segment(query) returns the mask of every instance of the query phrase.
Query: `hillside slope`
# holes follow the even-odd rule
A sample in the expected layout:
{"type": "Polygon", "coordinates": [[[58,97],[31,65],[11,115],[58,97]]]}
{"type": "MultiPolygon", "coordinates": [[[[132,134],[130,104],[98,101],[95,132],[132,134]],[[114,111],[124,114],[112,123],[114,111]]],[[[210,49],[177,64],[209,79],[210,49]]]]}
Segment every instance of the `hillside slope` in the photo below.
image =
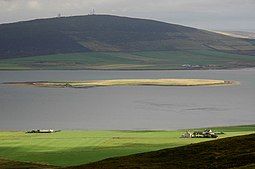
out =
{"type": "Polygon", "coordinates": [[[31,56],[51,54],[62,53],[85,52],[94,51],[120,51],[124,52],[137,51],[155,51],[170,50],[174,51],[189,50],[216,50],[247,54],[255,54],[255,47],[249,40],[235,38],[215,33],[188,27],[150,20],[140,19],[106,15],[88,15],[86,16],[64,17],[59,18],[43,19],[0,25],[0,58],[9,58],[25,56],[31,56]]]}
{"type": "Polygon", "coordinates": [[[193,144],[186,146],[146,153],[128,156],[124,157],[114,158],[108,159],[98,162],[87,165],[72,167],[68,169],[76,168],[74,169],[93,169],[126,168],[130,169],[134,168],[147,169],[194,169],[192,168],[201,169],[214,169],[247,168],[254,168],[255,160],[255,149],[254,145],[255,141],[255,134],[251,135],[234,137],[222,139],[214,141],[204,142],[196,144],[193,144]]]}
{"type": "Polygon", "coordinates": [[[47,165],[33,163],[29,163],[16,161],[9,160],[0,158],[0,168],[3,169],[54,169],[58,168],[58,167],[47,165]]]}

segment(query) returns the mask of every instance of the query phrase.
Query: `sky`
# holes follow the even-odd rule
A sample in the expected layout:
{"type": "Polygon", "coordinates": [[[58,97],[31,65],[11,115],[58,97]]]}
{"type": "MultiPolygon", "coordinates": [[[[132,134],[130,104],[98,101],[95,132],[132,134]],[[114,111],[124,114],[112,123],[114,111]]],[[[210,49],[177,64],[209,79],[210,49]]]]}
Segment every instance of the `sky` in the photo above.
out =
{"type": "Polygon", "coordinates": [[[189,26],[205,29],[212,30],[246,31],[255,31],[255,0],[0,0],[0,23],[6,23],[41,18],[56,17],[59,13],[63,16],[87,15],[91,9],[95,9],[96,14],[107,14],[141,18],[153,19],[170,23],[174,23],[189,26]]]}

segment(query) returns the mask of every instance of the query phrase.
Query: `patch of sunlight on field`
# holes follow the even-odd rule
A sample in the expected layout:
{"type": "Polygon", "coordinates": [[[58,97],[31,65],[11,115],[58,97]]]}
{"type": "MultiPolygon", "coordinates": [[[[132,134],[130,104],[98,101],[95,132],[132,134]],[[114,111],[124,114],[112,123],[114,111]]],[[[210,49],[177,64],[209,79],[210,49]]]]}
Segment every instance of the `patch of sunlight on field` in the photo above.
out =
{"type": "MultiPolygon", "coordinates": [[[[204,141],[213,140],[200,138],[194,139],[183,139],[178,137],[185,131],[183,130],[179,130],[177,131],[62,131],[57,133],[43,134],[25,134],[25,132],[0,132],[0,157],[21,161],[36,162],[61,166],[68,166],[89,163],[107,158],[157,150],[166,148],[170,148],[204,141]]],[[[243,127],[214,128],[218,131],[226,131],[224,135],[220,135],[221,138],[239,135],[249,134],[255,131],[255,126],[243,127]]]]}

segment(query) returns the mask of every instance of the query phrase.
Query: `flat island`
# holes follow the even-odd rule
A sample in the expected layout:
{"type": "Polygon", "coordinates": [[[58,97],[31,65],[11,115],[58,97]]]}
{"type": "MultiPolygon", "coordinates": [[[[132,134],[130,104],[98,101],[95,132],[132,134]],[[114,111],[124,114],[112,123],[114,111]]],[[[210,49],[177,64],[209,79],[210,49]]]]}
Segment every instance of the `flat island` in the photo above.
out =
{"type": "Polygon", "coordinates": [[[224,85],[228,85],[236,83],[233,81],[220,80],[202,79],[115,79],[113,80],[97,80],[75,81],[70,81],[60,82],[48,81],[26,82],[16,82],[4,83],[6,84],[27,85],[39,87],[47,87],[64,88],[68,87],[73,88],[84,88],[97,87],[118,86],[209,86],[224,85]]]}

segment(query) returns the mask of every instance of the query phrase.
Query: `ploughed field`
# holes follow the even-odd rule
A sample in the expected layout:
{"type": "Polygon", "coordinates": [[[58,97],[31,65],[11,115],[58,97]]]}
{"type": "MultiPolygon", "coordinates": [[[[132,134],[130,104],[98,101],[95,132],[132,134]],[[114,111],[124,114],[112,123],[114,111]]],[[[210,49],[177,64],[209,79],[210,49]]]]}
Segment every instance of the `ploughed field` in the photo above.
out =
{"type": "MultiPolygon", "coordinates": [[[[133,154],[158,150],[167,148],[171,148],[210,140],[216,140],[211,138],[180,138],[181,134],[185,132],[185,130],[178,130],[176,131],[63,131],[55,133],[43,133],[27,134],[22,131],[5,131],[0,132],[0,158],[24,162],[34,162],[42,164],[48,164],[58,166],[71,166],[89,163],[112,157],[116,157],[133,154]]],[[[255,130],[255,125],[251,125],[249,126],[221,127],[222,128],[210,128],[216,131],[222,132],[226,133],[218,136],[221,138],[249,134],[253,133],[255,130]]]]}
{"type": "Polygon", "coordinates": [[[113,80],[99,80],[77,81],[57,82],[44,81],[32,82],[10,82],[6,84],[26,85],[30,85],[38,87],[57,87],[64,88],[62,87],[83,88],[96,87],[117,86],[194,86],[223,85],[232,84],[237,82],[221,80],[200,79],[115,79],[113,80]]]}

